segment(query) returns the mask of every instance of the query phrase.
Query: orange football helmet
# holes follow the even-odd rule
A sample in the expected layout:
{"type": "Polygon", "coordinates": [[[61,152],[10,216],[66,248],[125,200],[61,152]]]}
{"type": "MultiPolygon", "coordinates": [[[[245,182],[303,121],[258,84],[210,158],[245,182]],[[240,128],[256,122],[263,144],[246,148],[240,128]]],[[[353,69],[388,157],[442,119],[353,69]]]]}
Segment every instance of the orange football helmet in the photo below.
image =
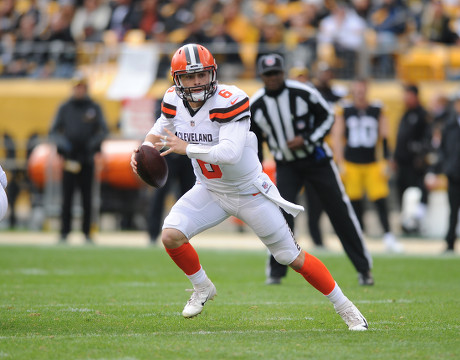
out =
{"type": "Polygon", "coordinates": [[[217,65],[210,51],[203,46],[198,44],[187,44],[178,49],[173,56],[171,63],[171,75],[174,81],[177,94],[181,99],[194,102],[199,101],[204,101],[211,97],[215,92],[217,88],[217,65]],[[181,81],[181,75],[201,72],[208,71],[210,72],[209,83],[202,86],[184,87],[181,81]]]}

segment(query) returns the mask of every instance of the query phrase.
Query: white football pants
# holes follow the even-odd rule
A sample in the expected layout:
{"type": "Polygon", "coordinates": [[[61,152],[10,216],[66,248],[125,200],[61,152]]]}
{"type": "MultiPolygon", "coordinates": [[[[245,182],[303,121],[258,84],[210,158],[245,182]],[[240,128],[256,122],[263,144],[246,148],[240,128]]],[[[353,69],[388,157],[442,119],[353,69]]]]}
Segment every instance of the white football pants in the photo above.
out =
{"type": "Polygon", "coordinates": [[[163,228],[173,228],[179,230],[189,239],[205,230],[215,226],[231,216],[239,218],[249,226],[262,241],[273,255],[279,262],[287,265],[296,259],[300,252],[300,248],[296,242],[278,206],[266,197],[260,193],[255,195],[225,194],[219,194],[209,191],[204,185],[196,184],[192,189],[182,196],[172,208],[164,223],[163,228]]]}

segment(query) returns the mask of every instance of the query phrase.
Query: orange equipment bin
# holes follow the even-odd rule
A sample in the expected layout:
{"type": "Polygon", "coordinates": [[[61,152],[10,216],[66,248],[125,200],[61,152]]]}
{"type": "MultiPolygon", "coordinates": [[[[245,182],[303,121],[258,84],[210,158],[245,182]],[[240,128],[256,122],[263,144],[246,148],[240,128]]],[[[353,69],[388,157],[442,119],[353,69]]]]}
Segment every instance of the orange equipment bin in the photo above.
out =
{"type": "Polygon", "coordinates": [[[133,150],[139,146],[140,142],[137,140],[106,140],[102,143],[101,150],[101,162],[100,181],[108,184],[116,188],[131,189],[135,189],[141,187],[143,184],[139,177],[134,174],[130,165],[130,161],[133,150]]]}
{"type": "Polygon", "coordinates": [[[275,185],[276,183],[276,164],[274,160],[270,159],[271,160],[264,160],[263,164],[263,170],[270,178],[275,185]]]}
{"type": "Polygon", "coordinates": [[[41,190],[44,188],[46,181],[58,181],[61,179],[62,173],[63,160],[57,153],[55,145],[47,143],[41,143],[34,148],[29,157],[27,165],[28,174],[31,181],[41,190]]]}
{"type": "MultiPolygon", "coordinates": [[[[116,188],[129,189],[135,189],[140,188],[143,184],[139,177],[134,174],[130,165],[130,160],[133,149],[137,148],[140,142],[137,140],[110,140],[103,141],[101,148],[101,153],[96,155],[95,160],[98,171],[98,178],[100,182],[106,183],[116,188]]],[[[46,181],[60,181],[62,174],[63,158],[57,154],[55,145],[47,143],[43,143],[36,146],[31,153],[28,162],[28,173],[31,180],[39,189],[43,189],[45,185],[46,181]]]]}

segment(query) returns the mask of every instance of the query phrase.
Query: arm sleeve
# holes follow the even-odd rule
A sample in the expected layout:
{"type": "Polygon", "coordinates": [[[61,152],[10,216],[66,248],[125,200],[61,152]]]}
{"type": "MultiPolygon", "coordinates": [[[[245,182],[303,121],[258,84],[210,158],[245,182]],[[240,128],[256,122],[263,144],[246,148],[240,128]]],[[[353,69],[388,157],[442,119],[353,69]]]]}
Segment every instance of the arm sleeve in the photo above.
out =
{"type": "Polygon", "coordinates": [[[334,122],[334,115],[333,111],[327,102],[320,94],[315,88],[310,97],[310,110],[315,118],[315,129],[309,134],[308,141],[314,143],[322,142],[324,138],[330,131],[334,122]]]}
{"type": "Polygon", "coordinates": [[[99,130],[99,133],[101,133],[103,137],[107,136],[109,132],[106,119],[103,111],[100,105],[97,105],[99,130]]]}
{"type": "Polygon", "coordinates": [[[171,121],[170,121],[163,115],[161,115],[156,121],[154,125],[148,133],[147,135],[149,134],[161,136],[167,135],[167,134],[164,130],[165,128],[172,132],[173,133],[175,133],[175,128],[171,121]]]}
{"type": "Polygon", "coordinates": [[[222,126],[219,131],[219,144],[211,146],[196,144],[189,144],[186,149],[188,158],[195,158],[211,164],[221,165],[237,163],[241,158],[249,129],[250,122],[248,116],[246,119],[235,122],[228,123],[222,126]]]}
{"type": "Polygon", "coordinates": [[[72,145],[68,139],[64,136],[62,132],[62,128],[64,123],[64,107],[65,106],[61,105],[58,110],[53,121],[49,131],[49,138],[52,142],[56,144],[57,149],[60,154],[66,154],[72,150],[72,145]]]}
{"type": "Polygon", "coordinates": [[[57,136],[60,131],[62,124],[62,120],[63,116],[62,114],[63,110],[62,106],[60,106],[57,111],[49,131],[49,135],[50,137],[57,136]]]}
{"type": "Polygon", "coordinates": [[[383,138],[382,142],[383,150],[383,156],[386,160],[390,159],[391,155],[391,153],[389,147],[387,138],[383,138]]]}
{"type": "Polygon", "coordinates": [[[96,103],[97,115],[98,123],[97,130],[94,134],[90,140],[88,144],[88,149],[92,152],[96,152],[100,151],[100,148],[103,141],[107,136],[109,132],[106,122],[104,114],[101,107],[97,104],[96,103]]]}
{"type": "Polygon", "coordinates": [[[250,130],[256,135],[258,144],[258,154],[259,160],[262,164],[264,159],[263,148],[263,144],[266,140],[264,135],[262,131],[255,121],[251,121],[250,130]]]}

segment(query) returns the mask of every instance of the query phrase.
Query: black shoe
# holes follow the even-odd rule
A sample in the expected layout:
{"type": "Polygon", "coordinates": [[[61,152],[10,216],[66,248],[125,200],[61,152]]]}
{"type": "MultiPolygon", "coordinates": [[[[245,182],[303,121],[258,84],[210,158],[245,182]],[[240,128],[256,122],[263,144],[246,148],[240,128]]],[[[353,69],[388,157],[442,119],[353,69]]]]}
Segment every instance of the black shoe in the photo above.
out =
{"type": "Polygon", "coordinates": [[[374,284],[374,280],[371,271],[366,271],[368,272],[362,272],[358,273],[358,280],[360,285],[363,286],[373,286],[374,284]]]}

